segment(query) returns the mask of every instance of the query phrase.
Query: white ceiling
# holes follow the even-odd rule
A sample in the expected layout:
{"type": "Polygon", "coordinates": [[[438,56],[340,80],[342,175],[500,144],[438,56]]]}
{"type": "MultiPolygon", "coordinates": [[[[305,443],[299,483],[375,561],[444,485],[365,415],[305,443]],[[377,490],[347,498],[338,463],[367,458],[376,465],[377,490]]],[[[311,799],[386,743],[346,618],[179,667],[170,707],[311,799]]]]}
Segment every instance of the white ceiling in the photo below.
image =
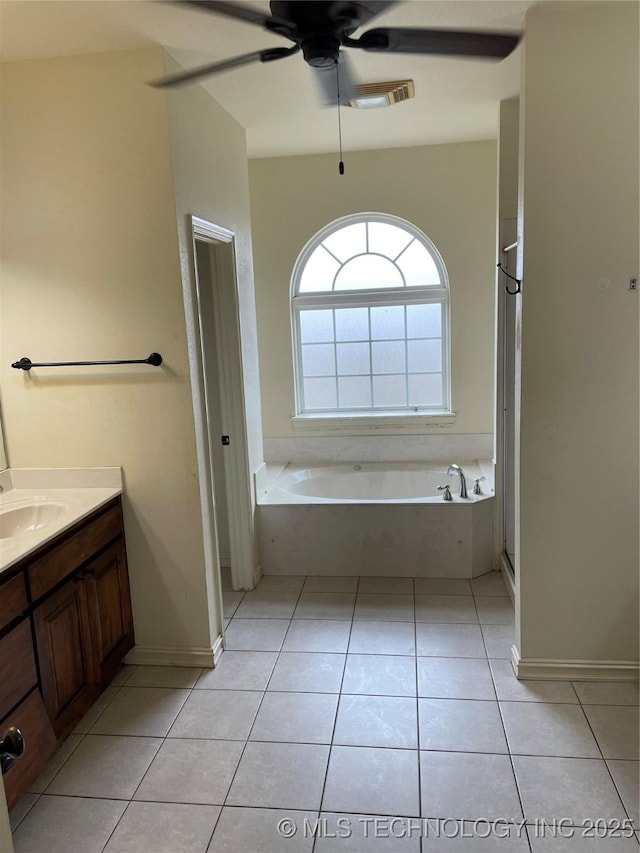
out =
{"type": "MultiPolygon", "coordinates": [[[[289,42],[250,24],[167,2],[144,2],[125,0],[1,0],[0,5],[0,56],[6,61],[130,49],[160,43],[186,68],[273,46],[289,46],[289,42]]],[[[347,151],[496,138],[498,101],[518,95],[520,49],[501,62],[368,53],[352,49],[347,52],[358,83],[410,78],[415,81],[416,99],[389,108],[365,111],[342,109],[343,150],[347,151]]],[[[300,54],[277,62],[247,66],[206,79],[200,84],[246,129],[249,157],[264,157],[337,151],[337,110],[320,108],[313,75],[300,54]]],[[[521,32],[525,13],[533,0],[406,0],[381,15],[367,26],[415,26],[521,32]]],[[[257,0],[250,5],[268,10],[268,3],[257,0]]],[[[179,88],[171,97],[181,97],[179,88]]]]}

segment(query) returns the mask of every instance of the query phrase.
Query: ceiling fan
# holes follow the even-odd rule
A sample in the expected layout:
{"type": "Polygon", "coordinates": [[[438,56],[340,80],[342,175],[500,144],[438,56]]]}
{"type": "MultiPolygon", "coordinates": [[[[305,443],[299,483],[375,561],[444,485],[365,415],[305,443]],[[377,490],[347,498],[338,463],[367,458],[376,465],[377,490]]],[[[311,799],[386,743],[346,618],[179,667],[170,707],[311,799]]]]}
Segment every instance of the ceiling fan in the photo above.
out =
{"type": "Polygon", "coordinates": [[[152,83],[156,87],[165,88],[182,85],[208,75],[219,73],[254,62],[271,62],[302,52],[304,60],[313,68],[329,103],[347,104],[353,96],[355,86],[342,48],[353,48],[375,52],[479,58],[499,60],[509,55],[519,43],[519,34],[434,29],[383,27],[367,30],[357,38],[352,37],[355,31],[366,25],[374,18],[396,4],[396,0],[270,0],[271,15],[243,4],[218,0],[178,0],[178,4],[249,23],[281,36],[293,43],[291,47],[275,47],[238,56],[166,77],[152,83]]]}

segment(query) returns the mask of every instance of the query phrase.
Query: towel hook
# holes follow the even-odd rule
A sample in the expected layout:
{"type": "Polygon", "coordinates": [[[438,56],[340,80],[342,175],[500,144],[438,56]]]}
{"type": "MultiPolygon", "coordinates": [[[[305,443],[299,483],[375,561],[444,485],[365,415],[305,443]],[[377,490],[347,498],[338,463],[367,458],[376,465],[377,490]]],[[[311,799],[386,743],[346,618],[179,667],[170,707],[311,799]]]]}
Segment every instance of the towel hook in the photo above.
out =
{"type": "Polygon", "coordinates": [[[515,290],[510,290],[508,284],[505,284],[505,289],[508,295],[515,295],[521,292],[521,288],[522,280],[517,278],[513,276],[504,269],[501,262],[498,262],[497,267],[507,278],[515,282],[517,286],[515,290]]]}

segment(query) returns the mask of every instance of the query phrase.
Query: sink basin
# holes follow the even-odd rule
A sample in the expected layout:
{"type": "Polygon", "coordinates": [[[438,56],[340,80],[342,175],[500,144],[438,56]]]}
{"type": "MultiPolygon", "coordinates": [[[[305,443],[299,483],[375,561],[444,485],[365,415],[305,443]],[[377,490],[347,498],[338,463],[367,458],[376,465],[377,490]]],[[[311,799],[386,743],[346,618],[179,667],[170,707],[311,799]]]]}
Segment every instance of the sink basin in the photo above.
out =
{"type": "Polygon", "coordinates": [[[67,512],[68,506],[65,502],[46,499],[33,499],[25,501],[16,501],[7,503],[0,507],[0,539],[6,539],[35,533],[57,521],[67,512]]]}

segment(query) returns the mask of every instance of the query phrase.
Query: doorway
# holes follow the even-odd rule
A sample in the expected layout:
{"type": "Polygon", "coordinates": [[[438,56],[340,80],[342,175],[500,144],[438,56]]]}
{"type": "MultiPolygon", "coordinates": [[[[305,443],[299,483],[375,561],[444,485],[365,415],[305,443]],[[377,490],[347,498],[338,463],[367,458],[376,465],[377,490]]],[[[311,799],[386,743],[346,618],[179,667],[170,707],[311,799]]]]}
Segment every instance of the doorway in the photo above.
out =
{"type": "Polygon", "coordinates": [[[243,371],[239,316],[234,232],[193,216],[188,218],[189,280],[184,295],[194,418],[207,591],[213,645],[219,647],[224,631],[222,603],[221,565],[229,565],[233,589],[252,589],[255,585],[257,544],[255,537],[251,473],[249,469],[243,371]]]}
{"type": "Polygon", "coordinates": [[[222,264],[221,252],[225,251],[224,245],[195,238],[195,260],[196,274],[199,285],[201,310],[205,310],[206,333],[202,338],[205,396],[211,451],[212,485],[214,502],[218,561],[221,569],[230,569],[231,565],[228,502],[224,453],[224,441],[230,440],[223,411],[221,382],[225,380],[221,370],[223,360],[217,327],[220,322],[216,296],[219,287],[218,272],[222,264]]]}

